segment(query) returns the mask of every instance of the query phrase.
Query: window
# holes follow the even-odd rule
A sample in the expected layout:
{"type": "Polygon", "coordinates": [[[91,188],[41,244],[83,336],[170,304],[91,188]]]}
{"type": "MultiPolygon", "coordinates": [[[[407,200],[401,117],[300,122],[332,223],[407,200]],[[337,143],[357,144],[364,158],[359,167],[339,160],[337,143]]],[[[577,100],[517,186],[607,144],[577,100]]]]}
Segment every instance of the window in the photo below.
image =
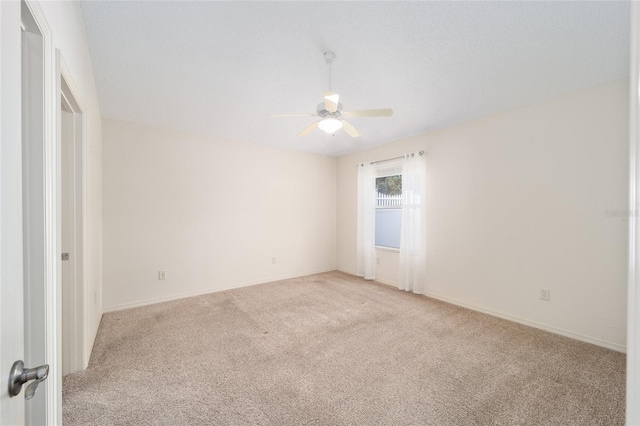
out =
{"type": "Polygon", "coordinates": [[[376,200],[375,223],[375,246],[396,249],[400,248],[401,221],[402,177],[399,173],[394,175],[384,176],[376,178],[376,200]]]}

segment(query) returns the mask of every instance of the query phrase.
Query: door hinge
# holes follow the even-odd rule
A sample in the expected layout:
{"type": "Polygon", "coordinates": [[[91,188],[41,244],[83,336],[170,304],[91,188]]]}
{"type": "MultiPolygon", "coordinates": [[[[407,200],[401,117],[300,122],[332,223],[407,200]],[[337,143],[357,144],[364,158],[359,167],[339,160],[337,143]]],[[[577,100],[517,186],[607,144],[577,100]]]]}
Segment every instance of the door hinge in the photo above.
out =
{"type": "Polygon", "coordinates": [[[69,253],[62,253],[62,256],[61,254],[62,261],[66,261],[69,260],[69,253]]]}

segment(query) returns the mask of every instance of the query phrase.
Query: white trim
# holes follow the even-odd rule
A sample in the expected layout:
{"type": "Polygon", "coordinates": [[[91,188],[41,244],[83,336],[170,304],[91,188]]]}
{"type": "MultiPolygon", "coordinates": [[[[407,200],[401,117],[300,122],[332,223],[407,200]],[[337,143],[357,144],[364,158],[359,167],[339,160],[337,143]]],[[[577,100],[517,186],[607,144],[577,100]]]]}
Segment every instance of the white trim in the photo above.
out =
{"type": "Polygon", "coordinates": [[[614,350],[620,352],[625,352],[625,346],[617,343],[584,335],[560,328],[529,320],[519,317],[470,304],[454,299],[429,292],[423,294],[425,296],[459,306],[472,310],[490,315],[535,328],[550,332],[576,340],[592,344],[614,350]]]}
{"type": "Polygon", "coordinates": [[[260,280],[236,284],[220,288],[184,293],[176,295],[160,298],[121,304],[110,307],[104,308],[102,312],[106,313],[150,305],[176,300],[208,294],[257,285],[271,283],[284,280],[303,277],[323,273],[337,271],[333,268],[331,269],[326,269],[300,274],[285,276],[274,279],[268,279],[268,281],[260,280]]]}
{"type": "MultiPolygon", "coordinates": [[[[66,100],[68,95],[71,99],[67,99],[73,113],[74,129],[74,141],[73,145],[74,159],[77,154],[78,142],[76,138],[80,139],[81,168],[79,177],[81,186],[80,191],[80,217],[76,217],[76,210],[70,213],[74,216],[74,239],[72,246],[78,262],[74,264],[75,285],[74,289],[75,311],[75,325],[80,331],[73,334],[80,337],[74,340],[73,360],[75,361],[71,367],[71,372],[83,371],[88,366],[93,340],[90,339],[88,323],[90,325],[89,311],[90,301],[87,289],[87,259],[86,218],[87,213],[86,192],[87,170],[86,166],[87,150],[87,121],[85,104],[62,54],[60,54],[60,74],[69,92],[68,94],[62,93],[66,100]],[[81,239],[80,243],[76,244],[78,231],[81,239]],[[78,275],[78,266],[81,270],[78,275]]],[[[78,202],[77,191],[78,187],[74,186],[73,191],[74,206],[78,202]]],[[[74,180],[76,184],[78,178],[74,160],[73,166],[74,180]]]]}
{"type": "Polygon", "coordinates": [[[56,76],[56,54],[52,37],[52,33],[44,14],[38,2],[34,0],[24,0],[41,32],[44,46],[44,151],[45,223],[45,280],[46,358],[51,367],[51,372],[46,382],[47,390],[47,406],[46,410],[47,424],[53,425],[61,423],[61,374],[60,319],[61,305],[60,295],[59,222],[58,208],[59,182],[59,154],[57,140],[57,113],[59,88],[56,76]]]}
{"type": "Polygon", "coordinates": [[[374,281],[383,285],[391,287],[395,289],[399,289],[399,287],[398,283],[388,280],[380,278],[376,278],[374,281]]]}
{"type": "MultiPolygon", "coordinates": [[[[481,307],[444,296],[430,292],[426,292],[423,296],[439,300],[469,309],[475,311],[483,313],[539,329],[547,331],[570,338],[610,349],[624,353],[626,350],[625,346],[617,343],[584,335],[567,330],[529,320],[523,318],[481,307]]],[[[375,281],[384,285],[398,289],[398,284],[391,281],[376,278],[375,281]]],[[[352,275],[356,275],[351,272],[344,270],[339,271],[352,275]]]]}
{"type": "MultiPolygon", "coordinates": [[[[95,339],[95,337],[99,328],[100,323],[103,316],[104,312],[102,308],[100,308],[97,313],[94,323],[95,323],[95,328],[93,331],[94,340],[92,340],[92,343],[95,339]]],[[[89,350],[89,354],[91,353],[92,347],[90,347],[89,350]]],[[[87,360],[87,367],[88,365],[88,361],[90,360],[87,360]]]]}
{"type": "Polygon", "coordinates": [[[83,315],[82,319],[83,333],[83,370],[88,367],[93,346],[102,314],[102,310],[100,306],[98,310],[100,315],[98,321],[93,323],[96,329],[89,331],[89,324],[92,324],[89,317],[90,307],[95,305],[94,299],[88,290],[89,277],[88,272],[88,230],[87,226],[88,210],[88,155],[89,149],[88,126],[88,115],[83,102],[73,90],[75,89],[71,87],[70,88],[83,113],[81,115],[82,162],[81,181],[82,215],[81,222],[82,272],[81,276],[83,297],[82,301],[83,305],[83,315]]]}
{"type": "Polygon", "coordinates": [[[62,420],[61,399],[62,386],[61,379],[61,348],[59,344],[61,336],[61,310],[59,240],[60,227],[58,198],[59,194],[59,169],[60,160],[57,137],[59,129],[57,123],[59,99],[59,89],[56,72],[56,53],[51,29],[38,1],[34,0],[24,0],[37,24],[43,38],[44,76],[44,157],[45,221],[45,279],[46,357],[51,369],[48,379],[44,382],[47,387],[46,422],[50,425],[60,424],[62,420]]]}
{"type": "MultiPolygon", "coordinates": [[[[75,83],[70,70],[66,63],[62,54],[60,56],[60,70],[61,74],[64,78],[73,99],[77,105],[78,112],[81,113],[86,111],[85,104],[75,83]]],[[[71,105],[75,112],[75,106],[71,105]]]]}
{"type": "Polygon", "coordinates": [[[632,1],[631,6],[630,75],[630,104],[629,135],[630,139],[629,152],[630,161],[629,176],[629,211],[636,213],[629,216],[629,247],[627,319],[627,366],[626,373],[627,377],[626,398],[626,423],[630,425],[640,425],[640,367],[639,363],[640,349],[640,329],[638,325],[640,310],[640,292],[638,288],[640,281],[638,270],[640,251],[638,245],[639,241],[638,210],[638,187],[637,183],[640,160],[638,153],[640,146],[640,125],[639,118],[640,108],[639,104],[640,98],[640,5],[632,1]]]}
{"type": "Polygon", "coordinates": [[[382,246],[375,245],[374,248],[376,250],[382,251],[389,252],[399,253],[399,248],[394,248],[390,247],[382,246]]]}

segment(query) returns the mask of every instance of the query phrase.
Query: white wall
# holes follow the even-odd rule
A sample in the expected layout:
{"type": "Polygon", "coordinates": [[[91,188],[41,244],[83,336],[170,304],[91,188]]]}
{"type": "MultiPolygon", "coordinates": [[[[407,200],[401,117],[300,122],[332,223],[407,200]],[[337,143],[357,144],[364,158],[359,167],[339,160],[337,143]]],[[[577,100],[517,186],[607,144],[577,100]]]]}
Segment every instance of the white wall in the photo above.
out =
{"type": "Polygon", "coordinates": [[[265,146],[204,137],[141,125],[106,119],[103,123],[104,153],[103,231],[104,235],[104,308],[110,310],[195,294],[336,269],[336,158],[284,150],[265,146]],[[159,270],[166,271],[166,280],[158,280],[159,270]]]}
{"type": "MultiPolygon", "coordinates": [[[[628,81],[617,81],[495,115],[341,157],[338,162],[338,269],[351,273],[356,272],[356,209],[357,163],[394,157],[404,153],[424,149],[427,156],[427,294],[473,308],[619,350],[625,347],[626,303],[627,221],[624,216],[628,201],[628,81]],[[539,299],[540,287],[551,289],[551,300],[547,302],[539,299]],[[615,209],[622,217],[610,217],[605,213],[615,209]]],[[[380,258],[382,277],[388,283],[394,276],[394,253],[386,253],[380,258]]]]}
{"type": "Polygon", "coordinates": [[[85,350],[85,357],[87,361],[95,338],[102,314],[102,257],[101,222],[102,208],[101,204],[102,196],[102,140],[101,115],[81,9],[80,2],[54,2],[40,2],[40,4],[52,32],[53,43],[60,52],[70,71],[73,80],[79,92],[86,109],[86,124],[87,150],[85,158],[86,178],[86,215],[85,219],[87,262],[85,266],[85,290],[87,294],[88,304],[85,308],[88,319],[87,329],[88,335],[85,350]]]}
{"type": "Polygon", "coordinates": [[[375,249],[376,257],[376,281],[386,284],[392,285],[398,287],[399,256],[399,252],[389,249],[377,248],[375,249]]]}

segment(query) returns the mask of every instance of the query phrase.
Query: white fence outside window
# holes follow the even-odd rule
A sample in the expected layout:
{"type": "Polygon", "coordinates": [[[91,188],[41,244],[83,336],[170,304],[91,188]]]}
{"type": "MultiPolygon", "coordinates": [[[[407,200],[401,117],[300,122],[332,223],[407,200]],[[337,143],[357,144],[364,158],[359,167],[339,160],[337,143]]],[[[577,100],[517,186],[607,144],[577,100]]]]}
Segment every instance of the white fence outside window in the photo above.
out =
{"type": "Polygon", "coordinates": [[[401,206],[402,194],[394,195],[389,195],[377,192],[376,199],[376,207],[397,207],[401,206]]]}
{"type": "Polygon", "coordinates": [[[401,219],[401,207],[402,195],[389,195],[377,192],[376,197],[375,232],[375,245],[379,247],[383,247],[395,249],[399,249],[400,243],[401,219]]]}

